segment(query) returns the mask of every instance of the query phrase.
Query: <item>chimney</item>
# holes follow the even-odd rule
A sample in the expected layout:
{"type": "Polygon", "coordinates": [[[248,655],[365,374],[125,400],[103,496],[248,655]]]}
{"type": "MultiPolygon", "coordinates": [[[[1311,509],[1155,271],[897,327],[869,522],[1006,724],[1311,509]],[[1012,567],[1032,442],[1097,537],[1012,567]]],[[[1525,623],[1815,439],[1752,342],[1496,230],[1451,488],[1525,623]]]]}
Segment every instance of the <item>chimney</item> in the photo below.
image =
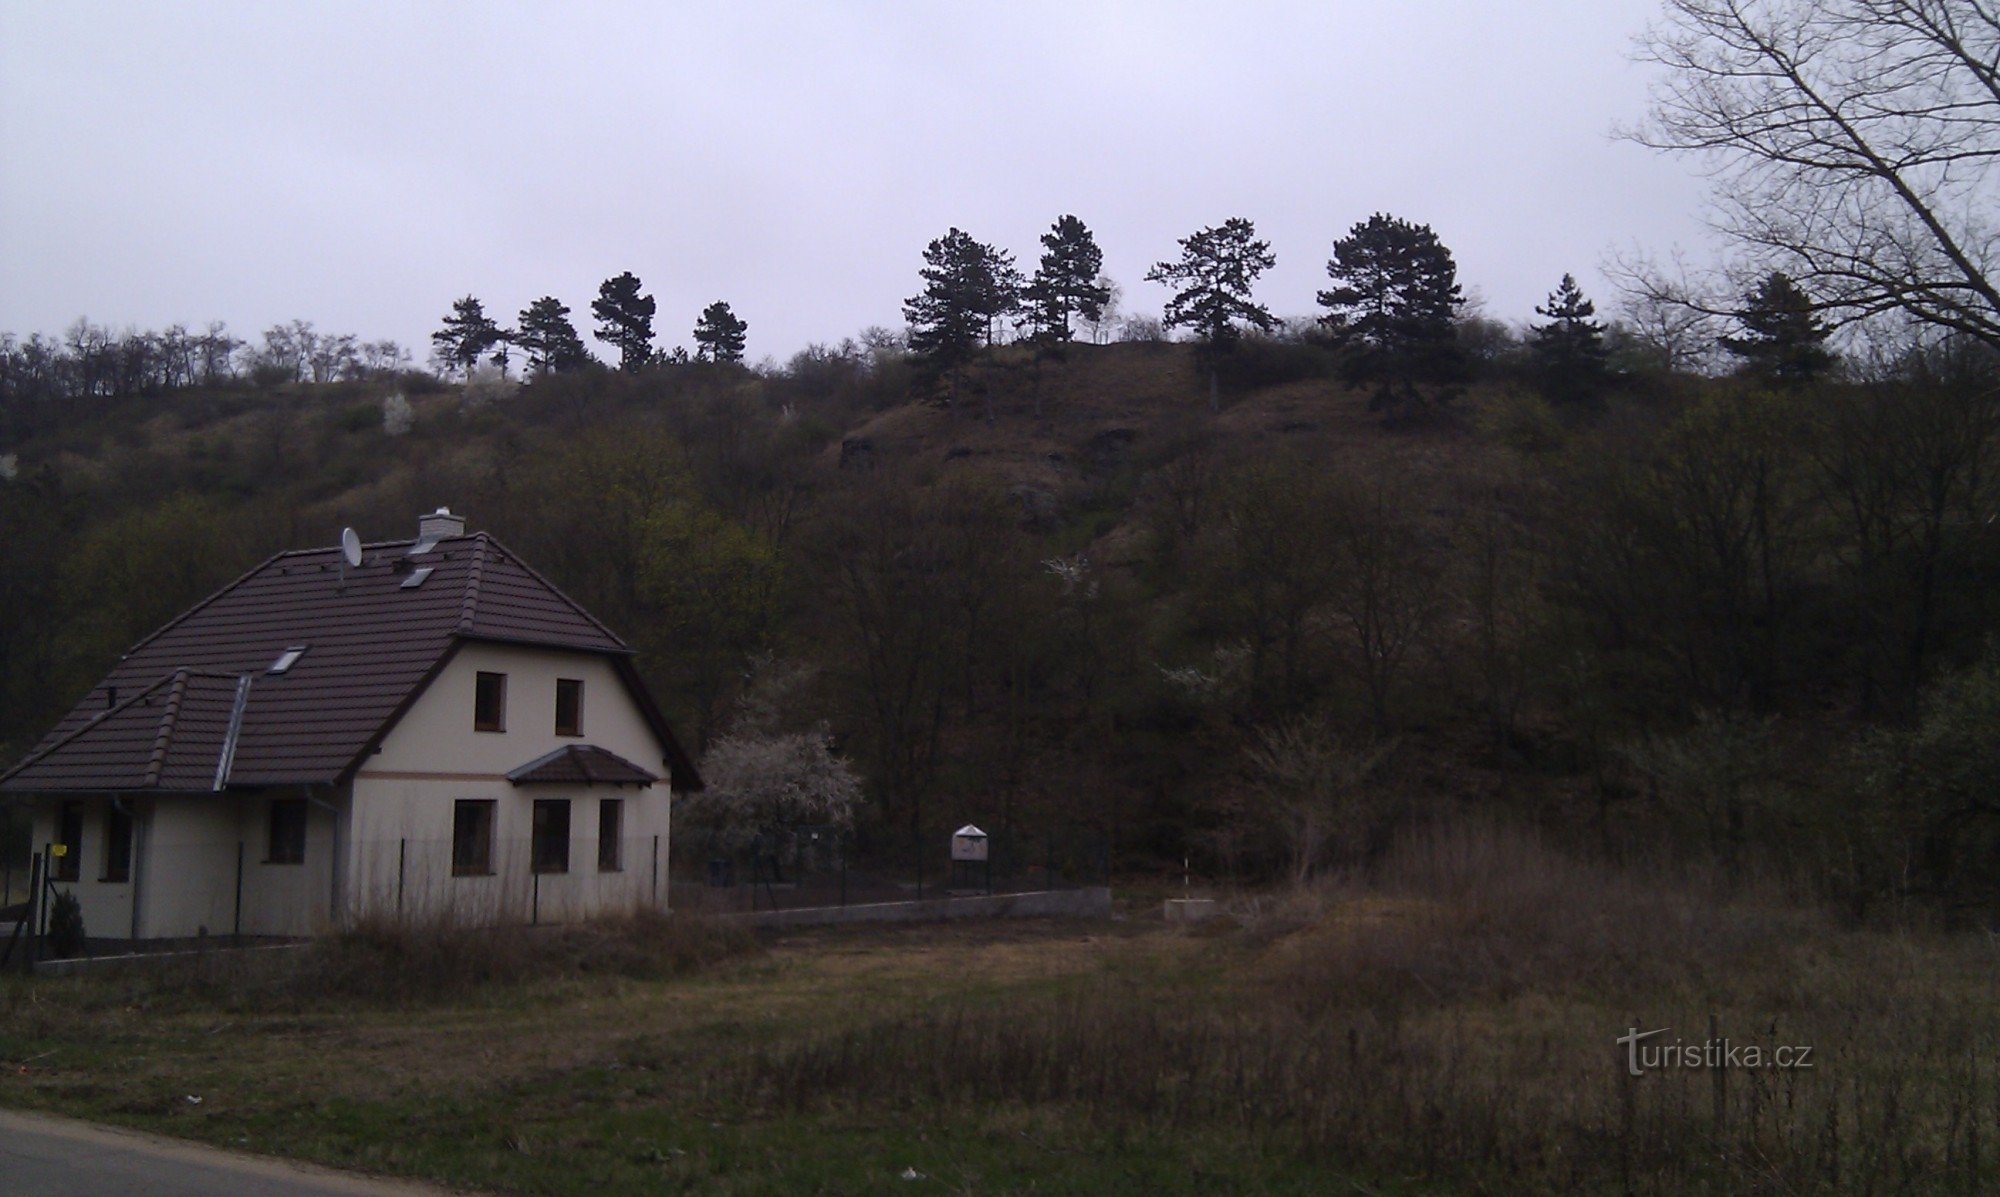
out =
{"type": "Polygon", "coordinates": [[[418,541],[434,543],[440,540],[463,536],[465,532],[465,519],[461,516],[453,515],[447,507],[440,507],[433,514],[420,515],[418,541]]]}

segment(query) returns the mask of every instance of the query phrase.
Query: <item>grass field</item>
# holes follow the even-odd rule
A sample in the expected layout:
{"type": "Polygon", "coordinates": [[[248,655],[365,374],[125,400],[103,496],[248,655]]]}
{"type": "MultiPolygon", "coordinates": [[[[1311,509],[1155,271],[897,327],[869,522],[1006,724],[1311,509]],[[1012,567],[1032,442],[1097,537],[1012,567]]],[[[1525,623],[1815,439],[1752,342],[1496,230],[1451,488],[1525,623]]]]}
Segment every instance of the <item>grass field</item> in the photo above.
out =
{"type": "Polygon", "coordinates": [[[1015,922],[794,933],[760,940],[686,928],[619,939],[524,933],[467,945],[427,983],[422,964],[451,954],[386,938],[336,946],[304,975],[257,975],[223,964],[198,975],[0,982],[0,1104],[61,1112],[257,1151],[507,1193],[884,1193],[1979,1192],[2000,1182],[2000,1079],[1994,945],[1984,936],[1847,930],[1784,904],[1716,898],[1562,862],[1530,843],[1434,843],[1369,884],[1235,902],[1235,917],[1189,932],[1166,927],[1146,903],[1107,923],[1015,922]],[[1701,1041],[1713,1027],[1739,1045],[1811,1045],[1810,1069],[1657,1069],[1633,1079],[1616,1038],[1634,1026],[1701,1041]]]}

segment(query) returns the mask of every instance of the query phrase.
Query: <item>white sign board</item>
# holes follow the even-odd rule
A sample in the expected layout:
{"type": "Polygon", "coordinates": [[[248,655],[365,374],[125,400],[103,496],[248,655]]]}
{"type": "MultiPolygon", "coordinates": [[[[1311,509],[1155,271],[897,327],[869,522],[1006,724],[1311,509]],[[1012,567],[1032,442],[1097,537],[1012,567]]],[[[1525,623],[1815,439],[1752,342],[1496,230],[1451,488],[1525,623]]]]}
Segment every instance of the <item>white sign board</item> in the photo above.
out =
{"type": "Polygon", "coordinates": [[[951,857],[954,861],[986,861],[988,857],[988,835],[974,825],[968,824],[952,834],[951,857]]]}

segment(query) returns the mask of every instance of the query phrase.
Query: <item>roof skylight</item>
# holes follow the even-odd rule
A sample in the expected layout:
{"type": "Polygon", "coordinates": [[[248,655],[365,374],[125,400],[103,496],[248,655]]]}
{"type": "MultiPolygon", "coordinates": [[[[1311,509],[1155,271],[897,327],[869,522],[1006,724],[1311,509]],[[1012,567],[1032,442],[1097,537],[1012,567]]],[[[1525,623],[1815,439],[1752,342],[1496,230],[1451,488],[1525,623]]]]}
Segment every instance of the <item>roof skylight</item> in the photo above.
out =
{"type": "Polygon", "coordinates": [[[267,671],[271,674],[282,674],[287,672],[304,654],[309,646],[303,645],[287,647],[272,664],[267,671]]]}

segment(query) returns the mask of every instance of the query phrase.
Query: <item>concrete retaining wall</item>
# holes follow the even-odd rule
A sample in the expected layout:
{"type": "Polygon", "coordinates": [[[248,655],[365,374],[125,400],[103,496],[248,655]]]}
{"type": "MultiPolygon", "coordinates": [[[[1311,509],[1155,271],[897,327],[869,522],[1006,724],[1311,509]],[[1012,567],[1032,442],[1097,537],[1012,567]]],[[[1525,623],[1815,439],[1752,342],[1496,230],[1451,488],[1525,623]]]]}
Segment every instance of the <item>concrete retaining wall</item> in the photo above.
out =
{"type": "Polygon", "coordinates": [[[276,944],[259,944],[239,947],[222,944],[202,950],[131,953],[105,956],[42,960],[34,964],[33,973],[42,976],[65,976],[135,969],[160,968],[208,960],[217,960],[234,955],[256,955],[291,952],[306,946],[303,942],[276,944]]]}
{"type": "Polygon", "coordinates": [[[1033,917],[1110,917],[1112,907],[1109,887],[1087,887],[1072,890],[1042,891],[1012,894],[967,896],[884,903],[764,911],[718,916],[763,928],[773,928],[873,922],[914,922],[970,918],[1033,917]]]}

